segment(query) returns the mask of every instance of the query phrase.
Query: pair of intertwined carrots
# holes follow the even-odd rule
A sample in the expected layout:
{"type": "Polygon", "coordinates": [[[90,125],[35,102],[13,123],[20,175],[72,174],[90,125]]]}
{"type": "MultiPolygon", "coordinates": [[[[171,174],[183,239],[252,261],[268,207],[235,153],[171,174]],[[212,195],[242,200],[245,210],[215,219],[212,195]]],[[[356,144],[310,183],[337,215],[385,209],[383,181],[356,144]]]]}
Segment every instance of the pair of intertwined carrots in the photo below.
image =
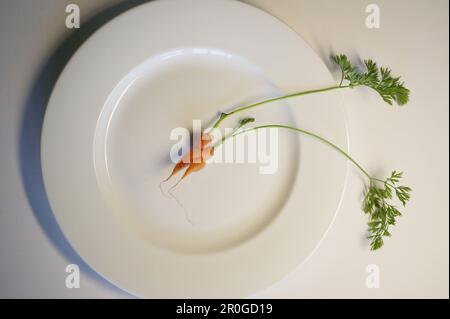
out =
{"type": "Polygon", "coordinates": [[[179,183],[185,178],[192,173],[202,170],[206,166],[206,161],[214,155],[214,146],[211,145],[212,139],[210,135],[206,133],[202,133],[201,138],[199,143],[192,143],[189,152],[184,155],[175,165],[170,175],[166,179],[161,182],[161,184],[168,181],[179,172],[184,170],[184,173],[180,179],[173,187],[179,183]]]}

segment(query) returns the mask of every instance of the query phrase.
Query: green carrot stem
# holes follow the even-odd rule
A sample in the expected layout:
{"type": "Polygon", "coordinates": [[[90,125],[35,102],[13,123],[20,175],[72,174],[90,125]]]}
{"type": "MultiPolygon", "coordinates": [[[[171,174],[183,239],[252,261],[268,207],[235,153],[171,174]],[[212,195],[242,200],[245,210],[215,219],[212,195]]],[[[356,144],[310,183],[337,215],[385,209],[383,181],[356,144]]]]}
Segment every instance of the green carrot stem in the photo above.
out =
{"type": "Polygon", "coordinates": [[[216,147],[223,143],[226,139],[233,138],[241,134],[260,129],[269,128],[279,128],[286,129],[294,131],[310,136],[323,142],[331,147],[340,153],[348,159],[372,182],[373,179],[362,166],[357,163],[351,156],[340,147],[328,140],[312,132],[302,129],[290,126],[285,125],[273,124],[269,124],[267,125],[263,125],[250,128],[238,131],[230,135],[224,137],[212,147],[216,147]]]}
{"type": "Polygon", "coordinates": [[[217,128],[222,122],[224,120],[230,116],[237,113],[253,108],[269,103],[282,100],[300,96],[307,95],[324,92],[339,89],[348,88],[350,85],[341,85],[335,86],[327,87],[319,89],[309,90],[292,93],[264,100],[251,104],[245,106],[239,107],[227,113],[222,113],[213,126],[213,128],[217,128]]]}

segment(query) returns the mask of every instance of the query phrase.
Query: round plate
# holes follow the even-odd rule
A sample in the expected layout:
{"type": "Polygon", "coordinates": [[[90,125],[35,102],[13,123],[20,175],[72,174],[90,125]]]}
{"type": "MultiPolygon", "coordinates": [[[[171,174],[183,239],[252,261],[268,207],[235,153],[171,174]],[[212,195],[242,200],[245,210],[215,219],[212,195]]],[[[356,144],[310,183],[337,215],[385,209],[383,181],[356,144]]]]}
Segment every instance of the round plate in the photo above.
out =
{"type": "MultiPolygon", "coordinates": [[[[220,149],[232,159],[223,163],[210,163],[205,169],[186,178],[172,191],[173,197],[160,193],[159,184],[171,171],[169,152],[175,141],[169,139],[175,128],[191,129],[195,120],[200,120],[205,128],[219,112],[236,106],[289,92],[332,85],[334,81],[322,61],[298,35],[278,20],[260,10],[236,1],[156,1],[139,6],[114,19],[93,35],[76,53],[66,67],[56,85],[48,106],[42,136],[42,169],[48,197],[59,224],[71,244],[93,269],[119,287],[137,296],[165,298],[223,297],[244,297],[270,285],[290,272],[310,255],[332,222],[342,196],[347,170],[346,160],[321,143],[294,133],[280,130],[257,139],[274,139],[258,148],[256,163],[251,162],[251,152],[243,159],[227,151],[228,141],[220,149]],[[274,146],[278,156],[271,156],[274,146]]],[[[255,116],[258,124],[285,123],[314,131],[347,148],[347,134],[343,109],[338,94],[330,92],[266,105],[248,111],[247,115],[255,116]]],[[[224,122],[224,127],[236,125],[237,117],[224,122]]],[[[250,135],[243,143],[252,144],[250,135]]]]}

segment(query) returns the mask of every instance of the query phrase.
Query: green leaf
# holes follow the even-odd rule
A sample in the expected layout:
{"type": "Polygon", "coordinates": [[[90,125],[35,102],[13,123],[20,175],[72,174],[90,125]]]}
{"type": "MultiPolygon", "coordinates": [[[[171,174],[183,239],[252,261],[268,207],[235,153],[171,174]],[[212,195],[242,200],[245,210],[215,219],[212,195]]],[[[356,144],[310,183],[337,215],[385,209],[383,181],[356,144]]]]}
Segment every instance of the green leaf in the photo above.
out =
{"type": "Polygon", "coordinates": [[[255,121],[255,119],[253,118],[242,118],[244,119],[240,119],[238,126],[238,128],[240,128],[246,125],[255,121]]]}
{"type": "Polygon", "coordinates": [[[388,227],[396,225],[396,218],[402,215],[398,209],[393,204],[389,202],[392,198],[392,194],[395,193],[400,202],[404,205],[410,198],[411,188],[406,186],[397,186],[397,184],[403,176],[403,173],[394,171],[386,180],[372,179],[365,195],[363,209],[365,213],[369,214],[368,230],[369,234],[368,239],[371,240],[370,246],[373,251],[380,248],[384,245],[383,237],[392,237],[388,227]],[[376,181],[383,186],[383,188],[377,186],[376,181]]]}
{"type": "Polygon", "coordinates": [[[390,69],[381,67],[380,69],[375,62],[371,60],[365,60],[364,63],[366,69],[365,71],[361,71],[355,68],[344,53],[339,55],[332,56],[332,61],[340,67],[343,80],[347,80],[350,87],[361,86],[366,86],[376,91],[385,102],[391,105],[395,102],[399,106],[405,105],[409,100],[410,91],[405,87],[403,82],[400,77],[393,77],[390,69]]]}
{"type": "Polygon", "coordinates": [[[377,250],[383,246],[384,244],[382,236],[375,236],[372,241],[370,246],[371,250],[377,250]]]}

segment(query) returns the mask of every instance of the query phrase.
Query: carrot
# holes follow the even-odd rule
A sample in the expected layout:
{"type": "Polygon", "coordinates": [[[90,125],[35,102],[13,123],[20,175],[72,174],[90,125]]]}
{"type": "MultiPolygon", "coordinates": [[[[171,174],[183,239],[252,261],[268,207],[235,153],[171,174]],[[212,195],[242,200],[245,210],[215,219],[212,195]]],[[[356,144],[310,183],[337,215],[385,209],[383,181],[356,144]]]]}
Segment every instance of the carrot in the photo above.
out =
{"type": "Polygon", "coordinates": [[[172,177],[178,173],[180,171],[187,166],[188,166],[188,163],[184,163],[181,159],[174,167],[170,175],[159,184],[161,184],[168,181],[172,177]]]}
{"type": "Polygon", "coordinates": [[[179,172],[185,169],[184,173],[180,179],[175,185],[170,188],[170,190],[176,186],[185,178],[192,173],[202,170],[206,165],[206,160],[213,156],[214,152],[214,147],[210,146],[212,140],[211,136],[205,133],[202,133],[200,145],[195,147],[191,145],[190,151],[181,158],[179,162],[176,163],[172,170],[171,174],[164,180],[160,184],[160,189],[162,184],[168,181],[175,175],[179,172]]]}

